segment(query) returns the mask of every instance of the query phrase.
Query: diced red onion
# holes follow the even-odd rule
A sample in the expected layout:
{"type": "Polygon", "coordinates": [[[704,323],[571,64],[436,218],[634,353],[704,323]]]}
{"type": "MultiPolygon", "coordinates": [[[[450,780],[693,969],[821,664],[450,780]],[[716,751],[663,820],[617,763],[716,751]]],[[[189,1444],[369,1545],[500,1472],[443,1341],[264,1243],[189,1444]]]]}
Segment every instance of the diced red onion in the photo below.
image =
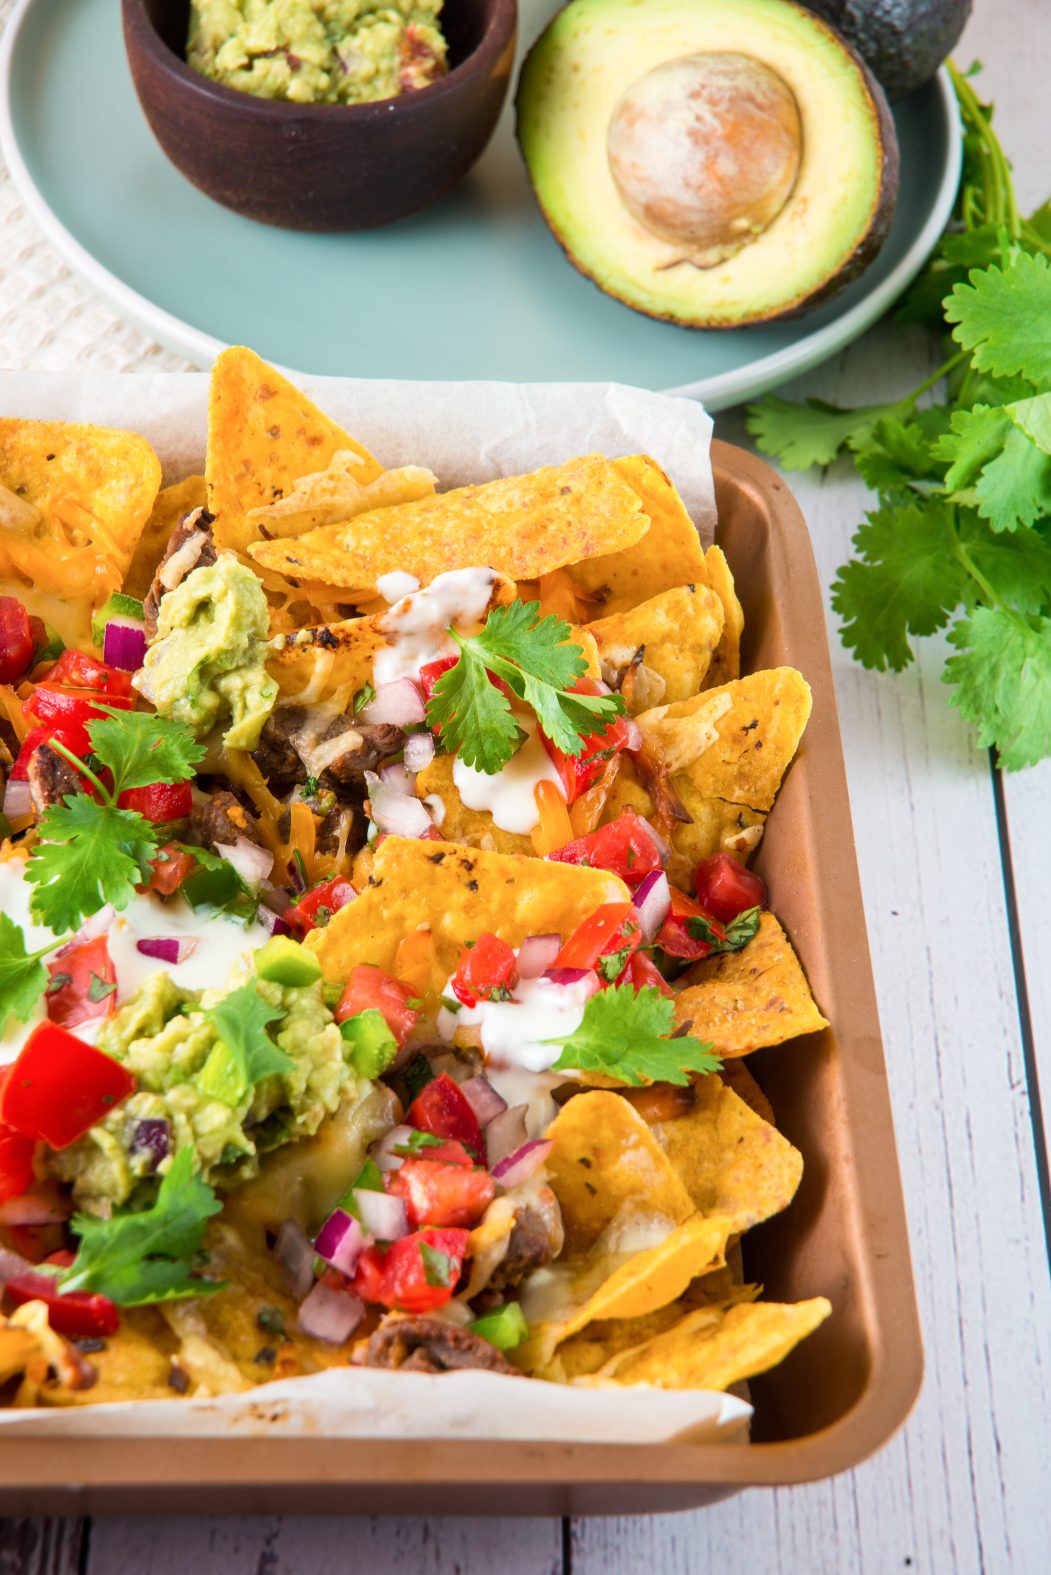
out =
{"type": "Polygon", "coordinates": [[[632,717],[623,717],[625,732],[625,738],[624,747],[627,752],[634,752],[642,748],[644,740],[640,725],[632,717]]]}
{"type": "Polygon", "coordinates": [[[425,721],[424,703],[419,689],[411,679],[403,678],[377,687],[374,697],[359,713],[360,720],[367,724],[392,724],[401,728],[425,721]]]}
{"type": "Polygon", "coordinates": [[[411,838],[421,838],[431,830],[433,823],[428,809],[420,800],[398,792],[386,784],[373,772],[365,772],[365,779],[372,812],[372,818],[381,832],[411,838]]]}
{"type": "Polygon", "coordinates": [[[507,1103],[484,1075],[478,1075],[460,1084],[460,1093],[466,1098],[483,1130],[496,1117],[507,1109],[507,1103]]]}
{"type": "Polygon", "coordinates": [[[241,836],[232,844],[215,843],[215,850],[231,864],[239,876],[254,890],[269,875],[274,863],[274,855],[246,837],[241,836]]]}
{"type": "Polygon", "coordinates": [[[264,880],[261,884],[258,895],[260,904],[266,906],[275,914],[283,914],[289,906],[295,902],[295,895],[289,886],[279,886],[268,880],[264,880]]]}
{"type": "Polygon", "coordinates": [[[134,1154],[149,1154],[151,1161],[151,1171],[155,1172],[160,1162],[169,1156],[171,1149],[171,1132],[169,1122],[164,1118],[142,1118],[135,1124],[129,1150],[134,1154]]]}
{"type": "Polygon", "coordinates": [[[195,952],[199,944],[199,937],[156,937],[140,939],[136,943],[136,948],[143,955],[171,965],[179,965],[195,952]]]}
{"type": "Polygon", "coordinates": [[[76,933],[69,945],[79,945],[107,932],[116,917],[116,912],[112,905],[106,904],[96,913],[87,919],[76,933]]]}
{"type": "Polygon", "coordinates": [[[429,731],[407,735],[404,748],[404,762],[407,770],[416,773],[428,766],[434,758],[435,748],[433,736],[429,731]]]}
{"type": "Polygon", "coordinates": [[[346,1275],[352,1275],[365,1244],[365,1237],[360,1222],[341,1208],[336,1208],[324,1223],[315,1240],[315,1250],[319,1256],[346,1275]]]}
{"type": "Polygon", "coordinates": [[[279,1227],[274,1246],[274,1257],[291,1294],[297,1298],[305,1296],[313,1283],[315,1250],[313,1244],[295,1220],[288,1219],[279,1227]]]}
{"type": "Polygon", "coordinates": [[[405,1146],[411,1139],[415,1129],[406,1125],[401,1125],[393,1128],[369,1147],[369,1155],[381,1171],[390,1171],[399,1169],[404,1162],[405,1156],[394,1152],[396,1148],[405,1146]]]}
{"type": "Polygon", "coordinates": [[[410,797],[415,795],[415,779],[401,762],[394,762],[381,767],[379,773],[382,782],[396,792],[410,797]]]}
{"type": "Polygon", "coordinates": [[[518,970],[521,979],[530,979],[538,977],[552,967],[556,958],[562,947],[562,937],[557,934],[530,935],[521,944],[518,954],[518,970]]]}
{"type": "Polygon", "coordinates": [[[5,790],[3,801],[3,813],[10,821],[22,819],[34,812],[30,785],[28,779],[8,780],[5,790]]]}
{"type": "Polygon", "coordinates": [[[265,903],[260,903],[257,912],[257,922],[272,936],[285,936],[292,934],[292,928],[282,916],[276,913],[265,903]]]}
{"type": "Polygon", "coordinates": [[[646,945],[652,943],[668,915],[671,904],[670,888],[667,876],[663,870],[655,870],[646,875],[635,891],[632,900],[646,945]]]}
{"type": "Polygon", "coordinates": [[[638,820],[652,839],[661,859],[662,864],[666,864],[672,853],[671,845],[658,833],[649,820],[639,815],[638,820]]]}
{"type": "Polygon", "coordinates": [[[588,988],[585,999],[588,999],[598,991],[601,986],[601,982],[596,971],[588,969],[562,967],[545,970],[543,977],[553,983],[564,986],[569,986],[577,984],[587,980],[588,988]]]}
{"type": "Polygon", "coordinates": [[[362,1228],[379,1241],[393,1241],[408,1234],[409,1230],[405,1200],[396,1195],[362,1188],[354,1190],[353,1197],[359,1211],[362,1228]]]}
{"type": "Polygon", "coordinates": [[[146,639],[144,627],[134,622],[115,619],[108,622],[104,631],[103,654],[105,662],[112,666],[128,671],[136,671],[143,665],[146,649],[146,639]]]}
{"type": "Polygon", "coordinates": [[[526,1143],[496,1165],[492,1171],[493,1179],[509,1190],[531,1178],[545,1161],[553,1146],[551,1140],[533,1140],[526,1143]]]}
{"type": "Polygon", "coordinates": [[[32,1193],[26,1193],[19,1197],[9,1199],[0,1205],[0,1223],[10,1227],[36,1227],[62,1223],[69,1218],[70,1210],[55,1199],[45,1198],[32,1193]]]}
{"type": "Polygon", "coordinates": [[[29,1273],[35,1272],[35,1266],[19,1255],[0,1245],[0,1287],[8,1281],[29,1273]]]}
{"type": "Polygon", "coordinates": [[[334,1345],[344,1344],[359,1325],[364,1315],[364,1304],[351,1290],[327,1285],[322,1281],[317,1281],[298,1309],[297,1320],[300,1331],[309,1337],[334,1345]]]}
{"type": "Polygon", "coordinates": [[[485,1136],[488,1164],[491,1169],[520,1148],[527,1140],[526,1119],[529,1107],[523,1103],[509,1108],[493,1119],[486,1128],[485,1136]]]}

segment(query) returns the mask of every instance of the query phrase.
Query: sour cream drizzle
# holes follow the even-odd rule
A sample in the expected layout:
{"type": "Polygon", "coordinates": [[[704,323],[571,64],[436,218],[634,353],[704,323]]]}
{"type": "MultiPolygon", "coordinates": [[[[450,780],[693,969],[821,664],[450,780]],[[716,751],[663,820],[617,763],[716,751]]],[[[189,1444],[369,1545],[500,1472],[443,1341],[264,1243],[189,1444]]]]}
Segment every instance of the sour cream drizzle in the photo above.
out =
{"type": "MultiPolygon", "coordinates": [[[[407,677],[415,680],[424,665],[455,653],[455,646],[445,632],[448,628],[480,623],[486,613],[497,576],[494,570],[482,566],[451,571],[439,575],[425,588],[403,596],[382,616],[381,629],[391,643],[375,655],[373,666],[373,680],[376,687],[407,677]]],[[[400,581],[401,575],[397,572],[381,577],[383,584],[376,583],[382,595],[398,587],[390,581],[400,581]]]]}
{"type": "Polygon", "coordinates": [[[526,718],[518,717],[519,724],[528,735],[512,759],[495,774],[487,775],[464,763],[458,755],[454,758],[452,770],[453,781],[464,804],[471,809],[489,812],[496,826],[511,833],[528,834],[538,823],[540,816],[534,789],[542,781],[551,781],[564,799],[565,790],[561,777],[536,732],[536,725],[526,718]]]}

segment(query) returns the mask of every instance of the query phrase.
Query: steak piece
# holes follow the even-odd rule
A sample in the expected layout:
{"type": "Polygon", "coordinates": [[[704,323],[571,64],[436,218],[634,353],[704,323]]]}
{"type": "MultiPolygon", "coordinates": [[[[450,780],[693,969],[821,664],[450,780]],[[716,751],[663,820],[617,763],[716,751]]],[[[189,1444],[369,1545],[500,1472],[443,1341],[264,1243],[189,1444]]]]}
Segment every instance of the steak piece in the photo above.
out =
{"type": "Polygon", "coordinates": [[[405,730],[391,724],[364,724],[347,714],[327,718],[299,705],[278,706],[267,720],[253,758],[273,791],[282,794],[314,775],[321,787],[335,791],[342,801],[355,796],[359,802],[365,771],[376,769],[385,760],[404,749],[405,730]],[[346,750],[339,750],[338,740],[346,737],[346,750]]]}
{"type": "Polygon", "coordinates": [[[406,735],[404,729],[392,724],[362,724],[349,717],[337,717],[317,741],[322,744],[339,737],[343,732],[352,731],[356,736],[355,744],[344,754],[339,755],[329,763],[320,780],[324,785],[330,777],[338,792],[339,788],[360,787],[366,771],[375,771],[381,763],[404,748],[406,735]]]}
{"type": "Polygon", "coordinates": [[[507,1290],[518,1286],[528,1273],[549,1263],[556,1257],[563,1244],[563,1233],[560,1214],[556,1203],[554,1209],[546,1214],[542,1209],[528,1204],[522,1206],[516,1213],[506,1252],[490,1277],[487,1290],[507,1290]]]}
{"type": "Polygon", "coordinates": [[[308,773],[297,750],[295,740],[305,724],[307,713],[304,708],[295,706],[277,706],[264,723],[258,746],[253,752],[253,759],[273,792],[282,797],[296,785],[305,781],[308,773]]]}
{"type": "Polygon", "coordinates": [[[41,814],[67,797],[84,791],[84,780],[74,767],[56,751],[46,744],[41,744],[30,757],[27,768],[27,773],[32,801],[37,813],[41,814]]]}
{"type": "Polygon", "coordinates": [[[230,790],[221,789],[214,792],[203,802],[195,805],[190,819],[188,839],[191,843],[213,850],[218,844],[232,845],[242,836],[259,845],[260,841],[254,818],[230,790]]]}
{"type": "Polygon", "coordinates": [[[147,641],[152,642],[157,634],[159,604],[167,592],[176,588],[194,569],[215,564],[218,555],[212,538],[211,527],[215,518],[205,508],[197,508],[184,516],[173,531],[144,602],[144,622],[147,641]]]}
{"type": "Polygon", "coordinates": [[[374,1368],[399,1369],[435,1373],[467,1369],[484,1369],[510,1375],[520,1375],[498,1349],[486,1340],[453,1323],[422,1315],[386,1319],[368,1340],[364,1365],[374,1368]]]}

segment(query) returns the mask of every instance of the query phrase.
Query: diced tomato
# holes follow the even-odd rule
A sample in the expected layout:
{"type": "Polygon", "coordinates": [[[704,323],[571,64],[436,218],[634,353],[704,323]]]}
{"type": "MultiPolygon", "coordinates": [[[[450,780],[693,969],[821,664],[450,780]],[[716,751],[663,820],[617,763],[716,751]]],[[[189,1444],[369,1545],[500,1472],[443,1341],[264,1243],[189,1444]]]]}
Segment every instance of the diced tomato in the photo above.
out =
{"type": "Polygon", "coordinates": [[[42,1272],[28,1272],[6,1281],[5,1294],[17,1305],[33,1300],[43,1301],[47,1306],[49,1323],[56,1332],[72,1338],[113,1335],[119,1327],[119,1314],[113,1302],[100,1294],[87,1292],[71,1292],[68,1296],[60,1293],[56,1276],[42,1272]]]}
{"type": "Polygon", "coordinates": [[[18,681],[25,673],[31,664],[35,648],[29,614],[21,601],[11,596],[0,596],[0,683],[10,684],[18,681]]]}
{"type": "Polygon", "coordinates": [[[108,703],[112,703],[111,696],[132,697],[131,673],[112,666],[101,660],[76,649],[66,649],[59,656],[47,676],[48,683],[104,692],[108,703]]]}
{"type": "Polygon", "coordinates": [[[407,1124],[438,1137],[451,1139],[463,1144],[471,1154],[479,1158],[485,1153],[483,1135],[477,1116],[460,1088],[448,1074],[442,1073],[424,1087],[410,1106],[405,1118],[407,1124]]]}
{"type": "Polygon", "coordinates": [[[742,912],[755,907],[766,907],[768,900],[767,888],[762,878],[742,865],[730,853],[721,853],[699,862],[696,872],[697,897],[705,912],[723,923],[729,923],[742,912]]]}
{"type": "Polygon", "coordinates": [[[157,824],[181,819],[190,815],[193,806],[191,785],[188,780],[177,783],[158,783],[126,790],[118,796],[118,806],[135,811],[151,822],[157,824]]]}
{"type": "Polygon", "coordinates": [[[450,1140],[421,1151],[422,1156],[433,1163],[449,1166],[474,1167],[477,1163],[461,1142],[450,1140]]]}
{"type": "Polygon", "coordinates": [[[648,874],[661,867],[660,854],[653,837],[634,811],[628,809],[615,820],[547,855],[556,861],[604,869],[614,873],[630,885],[636,885],[648,874]]]}
{"type": "Polygon", "coordinates": [[[34,655],[48,646],[49,638],[45,621],[36,615],[30,615],[29,619],[30,629],[34,644],[34,655]]]}
{"type": "Polygon", "coordinates": [[[671,891],[671,909],[656,937],[656,945],[668,955],[685,960],[699,960],[711,954],[711,946],[707,941],[690,935],[686,921],[691,917],[700,916],[713,923],[717,933],[721,927],[706,911],[701,903],[672,886],[671,891]]]}
{"type": "Polygon", "coordinates": [[[637,990],[650,987],[657,988],[661,994],[670,997],[675,993],[660,973],[653,961],[645,952],[636,951],[632,956],[626,969],[617,983],[629,983],[637,990]]]}
{"type": "MultiPolygon", "coordinates": [[[[561,775],[566,792],[567,804],[571,805],[598,779],[611,756],[626,748],[634,727],[629,718],[622,716],[615,719],[604,731],[588,736],[579,755],[573,756],[565,754],[541,731],[540,736],[546,750],[561,775]]],[[[603,693],[596,681],[585,676],[577,680],[573,687],[574,692],[591,695],[603,693]]]]}
{"type": "Polygon", "coordinates": [[[53,1023],[42,1023],[33,1030],[11,1068],[0,1095],[0,1122],[27,1136],[46,1142],[58,1150],[69,1146],[106,1115],[120,1101],[133,1091],[136,1085],[134,1076],[117,1061],[53,1023]]]}
{"type": "Polygon", "coordinates": [[[158,855],[150,862],[152,873],[147,889],[161,895],[166,896],[174,894],[190,874],[195,864],[194,857],[181,849],[175,844],[164,844],[158,851],[158,855]]]}
{"type": "Polygon", "coordinates": [[[337,1023],[366,1010],[375,1009],[382,1014],[397,1042],[399,1049],[403,1048],[420,1014],[408,1004],[413,997],[412,987],[373,965],[359,964],[353,970],[335,1011],[337,1023]]]}
{"type": "Polygon", "coordinates": [[[286,909],[283,919],[299,934],[304,935],[316,928],[324,927],[335,912],[355,899],[357,892],[349,880],[342,876],[336,876],[309,890],[293,905],[286,909]]]}
{"type": "Polygon", "coordinates": [[[108,713],[99,706],[105,706],[123,710],[131,709],[133,702],[129,696],[56,685],[49,681],[37,685],[23,705],[23,714],[53,727],[71,727],[85,729],[91,720],[103,717],[108,713]]]}
{"type": "Polygon", "coordinates": [[[67,1028],[110,1015],[116,1007],[116,974],[109,952],[106,934],[102,934],[88,941],[68,945],[52,955],[46,964],[50,979],[45,996],[48,1019],[53,1023],[67,1028]]]}
{"type": "Polygon", "coordinates": [[[394,1241],[382,1254],[377,1248],[367,1249],[359,1260],[351,1288],[364,1300],[377,1301],[389,1308],[416,1314],[426,1314],[445,1304],[452,1298],[461,1272],[469,1235],[468,1230],[427,1228],[394,1241]]]}
{"type": "Polygon", "coordinates": [[[406,1160],[390,1182],[388,1190],[404,1199],[409,1223],[412,1227],[437,1226],[474,1227],[495,1196],[495,1185],[487,1170],[440,1163],[431,1158],[433,1151],[427,1150],[425,1158],[406,1160]]]}
{"type": "Polygon", "coordinates": [[[604,904],[586,919],[563,946],[552,966],[559,968],[597,969],[607,983],[617,979],[641,943],[642,933],[635,910],[630,902],[604,904]]]}
{"type": "Polygon", "coordinates": [[[464,949],[451,982],[452,992],[462,1004],[473,1008],[480,1000],[507,1001],[518,978],[517,959],[513,949],[496,935],[487,932],[480,935],[474,945],[464,949]]]}
{"type": "MultiPolygon", "coordinates": [[[[42,725],[29,730],[10,773],[11,780],[26,780],[28,776],[28,764],[35,751],[44,744],[58,742],[78,758],[85,758],[90,752],[90,741],[85,729],[78,727],[56,727],[52,725],[42,725]]],[[[88,787],[86,780],[83,786],[88,787]]]]}
{"type": "MultiPolygon", "coordinates": [[[[33,1158],[36,1141],[0,1123],[0,1202],[19,1196],[27,1189],[33,1179],[33,1158]]],[[[0,1102],[10,1070],[8,1066],[0,1067],[0,1102]]]]}

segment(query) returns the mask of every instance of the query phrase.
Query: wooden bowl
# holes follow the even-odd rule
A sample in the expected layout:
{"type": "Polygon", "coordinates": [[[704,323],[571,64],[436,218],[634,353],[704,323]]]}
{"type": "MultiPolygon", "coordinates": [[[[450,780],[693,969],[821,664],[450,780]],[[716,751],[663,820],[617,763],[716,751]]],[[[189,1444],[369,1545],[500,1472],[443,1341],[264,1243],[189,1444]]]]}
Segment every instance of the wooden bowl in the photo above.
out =
{"type": "Polygon", "coordinates": [[[316,231],[357,231],[388,224],[441,199],[465,176],[488,144],[507,95],[518,21],[516,0],[448,0],[441,20],[453,69],[437,83],[397,98],[355,105],[303,105],[264,99],[215,83],[192,69],[185,60],[189,0],[122,0],[124,39],[135,89],[150,126],[163,151],[181,172],[211,198],[252,219],[285,228],[316,231]]]}

